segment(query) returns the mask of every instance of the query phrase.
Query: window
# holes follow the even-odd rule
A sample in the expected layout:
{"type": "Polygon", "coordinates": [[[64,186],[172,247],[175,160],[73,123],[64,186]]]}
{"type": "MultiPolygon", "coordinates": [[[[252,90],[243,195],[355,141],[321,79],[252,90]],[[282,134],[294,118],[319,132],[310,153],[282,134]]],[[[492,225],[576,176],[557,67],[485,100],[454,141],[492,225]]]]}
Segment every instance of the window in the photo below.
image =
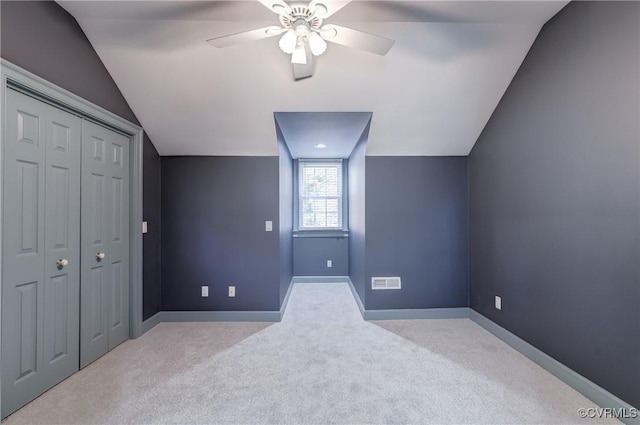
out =
{"type": "Polygon", "coordinates": [[[341,230],[345,227],[343,219],[344,214],[343,183],[343,160],[298,160],[298,230],[341,230]]]}

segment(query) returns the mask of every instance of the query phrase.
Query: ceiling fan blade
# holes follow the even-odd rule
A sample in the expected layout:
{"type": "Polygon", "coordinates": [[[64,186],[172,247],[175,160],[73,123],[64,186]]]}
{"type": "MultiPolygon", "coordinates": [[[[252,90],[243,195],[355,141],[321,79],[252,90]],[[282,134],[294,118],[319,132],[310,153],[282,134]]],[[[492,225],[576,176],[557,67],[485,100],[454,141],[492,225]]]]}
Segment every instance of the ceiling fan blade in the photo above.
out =
{"type": "Polygon", "coordinates": [[[322,19],[325,19],[331,16],[348,4],[352,0],[312,0],[309,4],[309,8],[314,15],[322,19]]]}
{"type": "Polygon", "coordinates": [[[380,55],[385,55],[396,41],[349,28],[331,24],[327,24],[320,29],[319,34],[327,41],[343,45],[349,47],[353,47],[368,51],[380,55]]]}
{"type": "Polygon", "coordinates": [[[314,72],[314,58],[309,49],[307,45],[305,50],[306,54],[306,64],[292,64],[293,70],[294,80],[299,80],[307,78],[312,76],[314,72]]]}
{"type": "Polygon", "coordinates": [[[226,47],[246,42],[254,41],[282,34],[286,29],[275,26],[270,26],[268,27],[262,28],[214,38],[207,40],[207,42],[215,47],[220,48],[226,47]]]}
{"type": "Polygon", "coordinates": [[[279,15],[288,15],[291,11],[291,7],[287,3],[282,0],[257,0],[267,8],[273,12],[279,15]]]}

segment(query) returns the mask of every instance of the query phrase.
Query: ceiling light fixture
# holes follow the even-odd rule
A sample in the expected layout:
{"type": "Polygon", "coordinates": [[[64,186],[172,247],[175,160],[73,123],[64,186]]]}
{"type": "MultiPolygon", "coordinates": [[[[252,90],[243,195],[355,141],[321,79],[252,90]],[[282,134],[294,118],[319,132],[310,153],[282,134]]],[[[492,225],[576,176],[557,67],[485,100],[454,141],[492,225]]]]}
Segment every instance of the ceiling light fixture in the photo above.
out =
{"type": "Polygon", "coordinates": [[[282,51],[287,54],[293,54],[297,44],[297,35],[295,29],[289,29],[281,38],[279,42],[279,46],[282,51]]]}
{"type": "Polygon", "coordinates": [[[323,149],[327,148],[327,145],[322,143],[320,143],[313,146],[318,149],[323,149]]]}
{"type": "Polygon", "coordinates": [[[318,29],[312,29],[310,23],[304,18],[299,18],[290,23],[290,27],[281,38],[279,42],[279,47],[284,53],[292,55],[291,63],[303,65],[307,64],[307,46],[314,56],[318,56],[325,52],[327,48],[327,44],[316,31],[318,29]]]}
{"type": "Polygon", "coordinates": [[[314,71],[314,58],[323,54],[327,49],[327,42],[331,42],[349,47],[357,48],[381,55],[385,55],[395,41],[349,28],[331,24],[324,24],[324,20],[328,18],[347,4],[352,0],[257,0],[263,5],[279,16],[279,25],[275,25],[209,39],[207,42],[218,48],[231,46],[239,43],[271,37],[280,36],[279,47],[285,53],[292,56],[294,80],[301,80],[312,76],[314,71]]]}
{"type": "Polygon", "coordinates": [[[327,44],[323,38],[316,32],[312,32],[308,37],[309,46],[311,51],[314,56],[319,56],[325,52],[327,48],[327,44]]]}

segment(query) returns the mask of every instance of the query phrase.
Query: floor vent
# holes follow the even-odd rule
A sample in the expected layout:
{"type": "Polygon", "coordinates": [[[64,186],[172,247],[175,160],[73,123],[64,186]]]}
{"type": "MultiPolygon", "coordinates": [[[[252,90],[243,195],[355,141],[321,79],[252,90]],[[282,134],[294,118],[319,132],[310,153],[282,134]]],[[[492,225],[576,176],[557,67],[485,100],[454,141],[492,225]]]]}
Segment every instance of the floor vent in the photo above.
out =
{"type": "Polygon", "coordinates": [[[372,290],[385,289],[401,289],[401,281],[400,277],[372,277],[372,290]]]}

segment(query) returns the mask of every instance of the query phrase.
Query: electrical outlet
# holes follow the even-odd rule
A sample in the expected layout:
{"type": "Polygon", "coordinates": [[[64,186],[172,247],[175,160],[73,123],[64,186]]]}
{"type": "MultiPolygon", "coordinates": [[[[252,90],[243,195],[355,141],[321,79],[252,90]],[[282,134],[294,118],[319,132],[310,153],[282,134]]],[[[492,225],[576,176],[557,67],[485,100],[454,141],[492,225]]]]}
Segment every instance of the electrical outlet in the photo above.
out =
{"type": "Polygon", "coordinates": [[[235,297],[235,286],[229,286],[228,289],[228,296],[231,297],[235,297]]]}
{"type": "Polygon", "coordinates": [[[332,260],[327,260],[327,267],[330,268],[332,267],[332,260]]]}
{"type": "Polygon", "coordinates": [[[143,221],[142,224],[142,233],[145,234],[148,232],[148,226],[147,221],[143,221]]]}
{"type": "Polygon", "coordinates": [[[209,289],[208,286],[201,286],[201,296],[204,297],[208,297],[209,293],[209,289]]]}
{"type": "Polygon", "coordinates": [[[265,229],[267,232],[271,232],[273,229],[273,225],[272,221],[266,221],[265,224],[265,229]]]}
{"type": "Polygon", "coordinates": [[[502,306],[501,296],[495,296],[495,307],[497,310],[501,310],[502,306]]]}

